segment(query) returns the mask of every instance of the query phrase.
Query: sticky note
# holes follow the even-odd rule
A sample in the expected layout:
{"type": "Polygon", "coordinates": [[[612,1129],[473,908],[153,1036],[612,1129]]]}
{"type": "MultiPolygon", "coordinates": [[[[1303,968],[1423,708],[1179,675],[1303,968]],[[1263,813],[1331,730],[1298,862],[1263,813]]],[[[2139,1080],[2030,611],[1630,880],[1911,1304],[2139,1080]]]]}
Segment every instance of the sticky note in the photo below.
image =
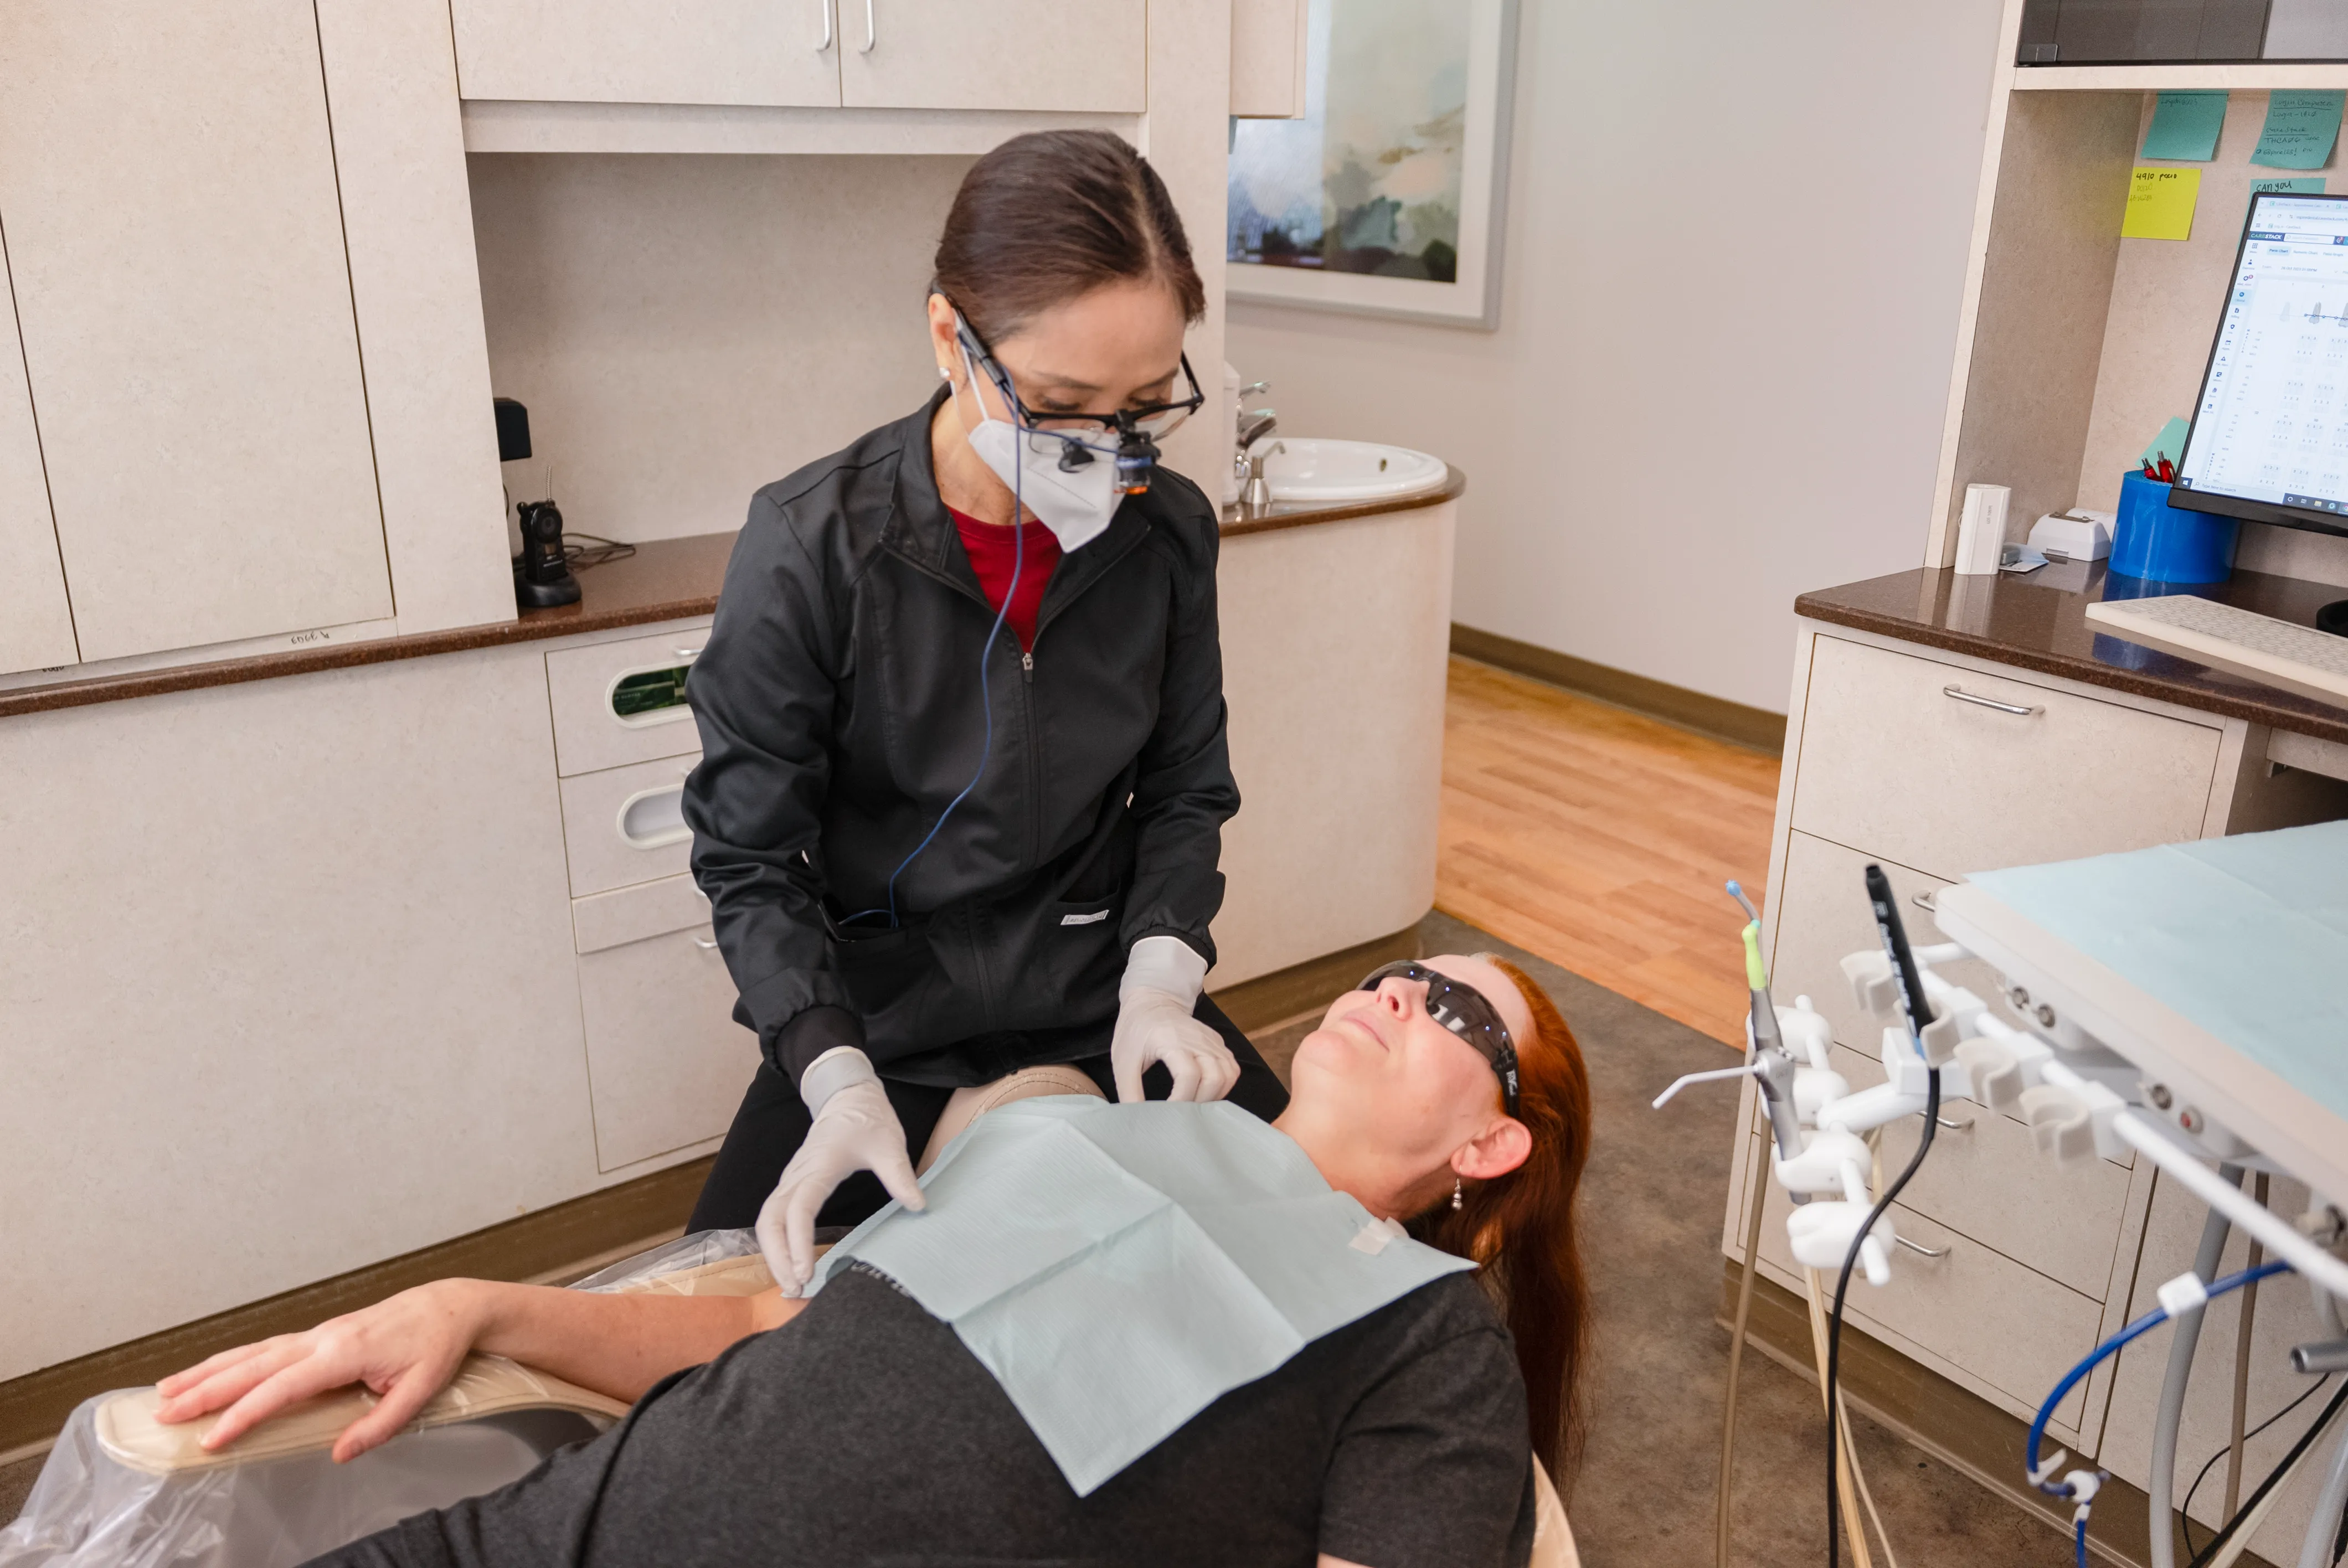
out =
{"type": "Polygon", "coordinates": [[[2189,421],[2182,417],[2173,417],[2168,420],[2139,457],[2139,464],[2149,462],[2156,464],[2164,455],[2173,463],[2181,461],[2189,427],[2189,421]]]}
{"type": "Polygon", "coordinates": [[[2291,195],[2319,195],[2326,193],[2327,184],[2324,176],[2254,179],[2250,183],[2250,192],[2252,199],[2262,193],[2291,195]]]}
{"type": "Polygon", "coordinates": [[[2178,241],[2189,240],[2198,197],[2200,169],[2161,167],[2134,168],[2122,232],[2123,237],[2178,241]]]}
{"type": "Polygon", "coordinates": [[[2195,161],[2213,160],[2225,118],[2229,96],[2225,90],[2166,90],[2157,95],[2156,108],[2139,156],[2148,159],[2195,161]]]}
{"type": "Polygon", "coordinates": [[[2254,165],[2291,169],[2319,169],[2329,163],[2348,93],[2339,89],[2278,89],[2271,94],[2262,134],[2250,161],[2254,165]]]}

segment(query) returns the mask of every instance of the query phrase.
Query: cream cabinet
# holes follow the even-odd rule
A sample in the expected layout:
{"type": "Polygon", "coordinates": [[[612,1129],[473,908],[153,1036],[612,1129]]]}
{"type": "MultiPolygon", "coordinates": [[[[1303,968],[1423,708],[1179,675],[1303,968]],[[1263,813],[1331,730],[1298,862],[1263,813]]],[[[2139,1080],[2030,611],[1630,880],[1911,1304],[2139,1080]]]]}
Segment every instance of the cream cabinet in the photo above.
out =
{"type": "Polygon", "coordinates": [[[1237,118],[1293,118],[1305,115],[1308,54],[1307,0],[1232,0],[1231,114],[1237,118]]]}
{"type": "Polygon", "coordinates": [[[1147,108],[1148,0],[839,0],[845,46],[841,55],[841,102],[851,108],[1077,111],[1139,113],[1147,108]]]}
{"type": "Polygon", "coordinates": [[[75,662],[77,655],[28,388],[25,380],[4,247],[0,245],[0,673],[75,662]]]}
{"type": "Polygon", "coordinates": [[[98,660],[387,617],[393,610],[314,10],[309,0],[11,0],[0,18],[0,198],[25,361],[81,659],[98,660]]]}
{"type": "Polygon", "coordinates": [[[461,94],[473,99],[836,108],[841,101],[836,6],[854,0],[454,0],[452,9],[461,94]]]}

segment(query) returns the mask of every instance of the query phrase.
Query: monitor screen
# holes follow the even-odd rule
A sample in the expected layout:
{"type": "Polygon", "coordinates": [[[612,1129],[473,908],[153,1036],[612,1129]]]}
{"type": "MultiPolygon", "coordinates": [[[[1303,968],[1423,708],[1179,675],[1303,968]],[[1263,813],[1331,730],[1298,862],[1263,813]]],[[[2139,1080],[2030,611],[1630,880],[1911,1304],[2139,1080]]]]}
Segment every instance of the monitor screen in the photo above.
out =
{"type": "Polygon", "coordinates": [[[2255,195],[2170,501],[2178,507],[2348,535],[2348,197],[2261,194],[2255,195]]]}

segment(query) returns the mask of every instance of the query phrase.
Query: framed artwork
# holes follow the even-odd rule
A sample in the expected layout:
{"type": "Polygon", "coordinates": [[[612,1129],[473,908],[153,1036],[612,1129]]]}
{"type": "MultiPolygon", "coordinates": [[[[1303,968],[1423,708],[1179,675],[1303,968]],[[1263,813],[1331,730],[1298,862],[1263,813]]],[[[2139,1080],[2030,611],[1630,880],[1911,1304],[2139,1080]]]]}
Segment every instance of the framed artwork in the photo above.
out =
{"type": "Polygon", "coordinates": [[[1306,115],[1299,120],[1234,120],[1230,156],[1226,292],[1231,298],[1488,328],[1497,326],[1518,0],[1309,0],[1306,115]]]}

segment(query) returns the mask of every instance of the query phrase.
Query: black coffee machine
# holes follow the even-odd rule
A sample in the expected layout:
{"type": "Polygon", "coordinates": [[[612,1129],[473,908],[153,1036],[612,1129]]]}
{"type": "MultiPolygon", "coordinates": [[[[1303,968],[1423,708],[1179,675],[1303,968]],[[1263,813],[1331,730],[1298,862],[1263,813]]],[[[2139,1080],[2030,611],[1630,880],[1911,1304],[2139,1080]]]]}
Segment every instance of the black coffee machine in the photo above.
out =
{"type": "MultiPolygon", "coordinates": [[[[572,571],[563,539],[561,516],[551,496],[542,500],[520,503],[517,510],[523,548],[512,560],[517,603],[523,609],[556,607],[579,602],[582,588],[572,571]]],[[[501,463],[528,458],[532,455],[527,407],[513,399],[495,398],[494,412],[501,463]]]]}

